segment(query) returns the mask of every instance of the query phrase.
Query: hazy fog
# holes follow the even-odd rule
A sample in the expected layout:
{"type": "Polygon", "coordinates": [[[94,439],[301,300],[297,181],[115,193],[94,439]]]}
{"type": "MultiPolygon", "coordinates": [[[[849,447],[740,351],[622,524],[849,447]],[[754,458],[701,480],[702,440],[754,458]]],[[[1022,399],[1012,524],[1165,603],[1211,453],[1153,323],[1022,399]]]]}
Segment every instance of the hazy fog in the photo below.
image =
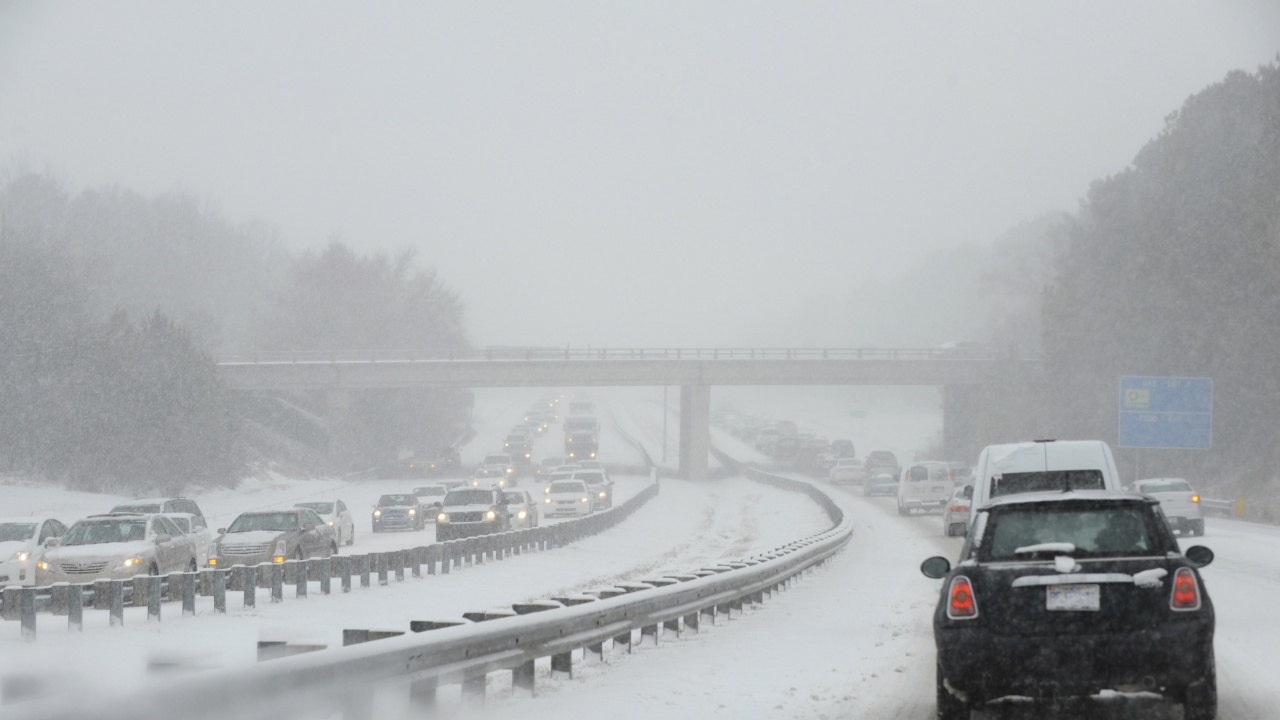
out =
{"type": "Polygon", "coordinates": [[[1022,3],[432,3],[21,3],[0,4],[0,159],[55,173],[74,187],[116,182],[151,194],[180,187],[208,198],[233,219],[261,218],[275,225],[291,248],[316,247],[333,234],[362,251],[414,246],[465,299],[471,338],[476,344],[709,345],[767,342],[755,329],[777,326],[816,298],[844,297],[869,278],[892,279],[935,249],[990,242],[1015,223],[1048,210],[1072,210],[1090,182],[1123,168],[1185,98],[1235,68],[1251,70],[1280,51],[1280,4],[1269,2],[1159,2],[1022,3]]]}

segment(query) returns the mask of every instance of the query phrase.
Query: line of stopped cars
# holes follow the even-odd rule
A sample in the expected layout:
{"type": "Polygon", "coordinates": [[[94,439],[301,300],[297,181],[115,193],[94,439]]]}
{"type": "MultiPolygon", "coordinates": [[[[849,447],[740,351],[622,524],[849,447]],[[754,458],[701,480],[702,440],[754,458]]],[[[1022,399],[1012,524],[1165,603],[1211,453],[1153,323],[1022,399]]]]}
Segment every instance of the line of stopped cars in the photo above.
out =
{"type": "Polygon", "coordinates": [[[921,573],[942,583],[934,615],[937,717],[943,720],[969,719],[971,711],[1021,704],[1080,709],[1089,717],[1102,704],[1122,702],[1127,717],[1153,704],[1180,703],[1185,720],[1210,720],[1217,715],[1217,688],[1213,645],[1215,613],[1200,570],[1214,559],[1213,551],[1200,545],[1180,548],[1175,533],[1204,534],[1198,498],[1185,480],[1150,479],[1122,488],[1110,449],[1103,441],[1035,442],[987,446],[965,485],[951,491],[943,514],[946,533],[966,536],[955,564],[941,555],[922,562],[921,573]]]}

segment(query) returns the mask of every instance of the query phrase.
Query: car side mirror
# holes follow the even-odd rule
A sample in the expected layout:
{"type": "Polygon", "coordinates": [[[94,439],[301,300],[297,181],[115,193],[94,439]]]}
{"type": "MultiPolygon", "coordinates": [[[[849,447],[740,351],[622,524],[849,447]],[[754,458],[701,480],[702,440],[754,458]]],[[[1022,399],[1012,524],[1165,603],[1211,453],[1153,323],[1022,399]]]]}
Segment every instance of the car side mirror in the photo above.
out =
{"type": "Polygon", "coordinates": [[[1203,567],[1209,565],[1213,560],[1215,555],[1211,549],[1207,547],[1198,545],[1187,548],[1184,552],[1185,557],[1198,567],[1203,567]]]}
{"type": "Polygon", "coordinates": [[[171,535],[163,533],[155,535],[155,542],[158,544],[165,543],[171,541],[172,539],[171,535]]]}
{"type": "Polygon", "coordinates": [[[971,485],[965,485],[962,492],[962,497],[969,500],[972,500],[974,491],[974,487],[971,485]]]}
{"type": "Polygon", "coordinates": [[[60,543],[60,538],[56,537],[49,537],[44,541],[44,545],[46,548],[50,548],[57,547],[60,543]]]}
{"type": "Polygon", "coordinates": [[[927,577],[934,579],[938,579],[943,577],[950,571],[951,567],[949,560],[940,556],[935,556],[927,559],[920,566],[921,572],[927,577]]]}
{"type": "Polygon", "coordinates": [[[228,530],[224,527],[225,528],[217,528],[216,532],[220,535],[226,534],[228,530]]]}

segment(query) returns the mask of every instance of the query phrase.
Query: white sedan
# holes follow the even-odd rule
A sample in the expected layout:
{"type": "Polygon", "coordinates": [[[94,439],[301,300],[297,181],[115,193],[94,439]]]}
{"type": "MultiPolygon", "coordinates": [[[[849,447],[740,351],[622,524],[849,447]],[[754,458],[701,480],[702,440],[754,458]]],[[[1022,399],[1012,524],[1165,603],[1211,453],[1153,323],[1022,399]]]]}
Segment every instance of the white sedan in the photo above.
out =
{"type": "Polygon", "coordinates": [[[206,567],[215,536],[214,532],[205,523],[202,517],[189,513],[166,513],[162,515],[170,520],[191,539],[195,547],[196,557],[198,567],[206,567]]]}
{"type": "Polygon", "coordinates": [[[49,538],[62,536],[68,528],[56,519],[44,517],[16,517],[12,518],[0,518],[0,588],[11,586],[35,586],[35,570],[45,551],[45,541],[49,538]]]}
{"type": "Polygon", "coordinates": [[[336,499],[331,501],[297,503],[294,507],[301,507],[314,511],[333,531],[335,542],[339,545],[354,545],[354,521],[351,513],[343,501],[336,499]]]}
{"type": "Polygon", "coordinates": [[[586,483],[581,480],[562,480],[552,482],[548,488],[543,500],[543,517],[550,517],[558,515],[588,515],[592,513],[593,507],[592,499],[586,483]]]}
{"type": "Polygon", "coordinates": [[[829,471],[829,481],[833,484],[851,483],[856,484],[863,484],[869,476],[865,467],[857,458],[838,458],[829,471]]]}
{"type": "Polygon", "coordinates": [[[1204,533],[1203,511],[1199,496],[1186,480],[1178,478],[1160,478],[1134,481],[1131,490],[1156,498],[1160,503],[1161,510],[1174,530],[1202,537],[1204,533]]]}

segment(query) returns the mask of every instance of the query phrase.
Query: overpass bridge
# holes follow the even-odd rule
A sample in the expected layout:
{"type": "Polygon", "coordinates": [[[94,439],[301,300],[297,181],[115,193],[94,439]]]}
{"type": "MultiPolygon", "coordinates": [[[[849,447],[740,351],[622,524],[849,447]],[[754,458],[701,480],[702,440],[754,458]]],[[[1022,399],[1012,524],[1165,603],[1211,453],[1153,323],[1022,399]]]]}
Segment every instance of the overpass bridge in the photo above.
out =
{"type": "Polygon", "coordinates": [[[324,390],[330,394],[332,408],[340,406],[347,392],[373,389],[428,388],[642,386],[681,386],[681,471],[691,478],[706,477],[710,442],[710,388],[719,385],[932,385],[947,388],[981,385],[991,381],[998,359],[986,350],[945,348],[907,349],[861,348],[623,348],[619,349],[489,348],[475,350],[424,352],[393,351],[273,352],[225,355],[216,359],[219,374],[230,388],[246,391],[283,391],[324,390]]]}

